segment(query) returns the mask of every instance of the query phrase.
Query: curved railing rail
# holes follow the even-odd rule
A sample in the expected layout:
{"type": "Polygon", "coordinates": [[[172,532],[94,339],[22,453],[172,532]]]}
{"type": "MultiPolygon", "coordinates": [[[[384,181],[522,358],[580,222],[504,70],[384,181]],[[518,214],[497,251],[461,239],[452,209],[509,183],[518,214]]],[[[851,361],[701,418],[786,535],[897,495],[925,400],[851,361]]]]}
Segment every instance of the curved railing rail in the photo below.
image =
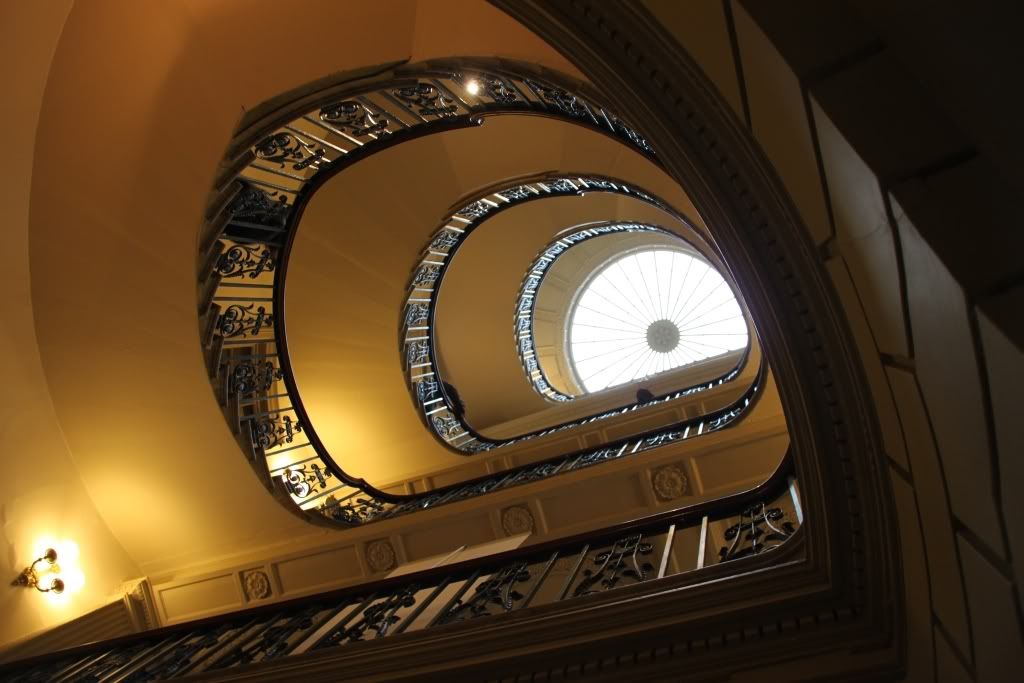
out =
{"type": "MultiPolygon", "coordinates": [[[[447,216],[427,242],[409,280],[406,302],[401,314],[399,340],[405,378],[416,410],[425,425],[443,445],[457,452],[470,455],[490,451],[625,414],[639,407],[635,402],[617,408],[509,438],[499,439],[484,437],[468,423],[446,385],[437,361],[435,314],[439,295],[447,269],[466,239],[489,219],[518,205],[548,198],[593,193],[609,193],[636,198],[667,213],[686,225],[692,222],[661,199],[618,179],[590,174],[548,174],[497,185],[474,195],[447,216]]],[[[531,333],[532,299],[521,296],[517,299],[516,324],[517,342],[527,375],[536,386],[539,381],[549,388],[535,356],[523,357],[533,350],[531,333]]],[[[716,378],[666,394],[644,404],[643,409],[691,395],[733,380],[739,375],[746,361],[744,353],[736,367],[716,378]]],[[[662,230],[651,226],[643,226],[642,230],[662,230]]]]}
{"type": "Polygon", "coordinates": [[[560,256],[573,247],[596,237],[613,234],[647,232],[659,234],[673,234],[656,226],[623,222],[610,222],[602,225],[593,225],[562,235],[544,247],[528,268],[517,295],[514,328],[517,350],[524,370],[537,393],[552,401],[563,402],[574,400],[574,396],[563,392],[553,386],[537,356],[533,324],[537,296],[550,269],[560,256]]]}
{"type": "MultiPolygon", "coordinates": [[[[617,137],[650,156],[647,144],[616,117],[557,84],[557,78],[527,67],[517,76],[503,61],[482,67],[430,67],[398,69],[362,85],[329,89],[324,97],[306,96],[287,113],[277,112],[255,131],[248,129],[233,148],[221,182],[224,189],[211,203],[199,272],[201,331],[206,360],[218,399],[238,439],[271,492],[308,519],[350,525],[367,523],[483,494],[496,489],[547,477],[625,454],[628,446],[577,454],[455,486],[415,495],[388,494],[345,472],[322,444],[301,401],[289,360],[286,331],[284,289],[289,253],[303,207],[316,188],[334,173],[371,154],[414,137],[482,123],[481,116],[502,112],[525,112],[558,117],[617,137]]],[[[739,417],[753,398],[756,384],[732,407],[680,427],[684,438],[707,427],[722,428],[739,417]]],[[[653,445],[638,444],[629,453],[645,450],[673,437],[671,428],[643,436],[653,445]]]]}
{"type": "Polygon", "coordinates": [[[447,625],[475,625],[479,619],[517,613],[536,606],[586,599],[625,587],[655,592],[665,578],[693,573],[697,582],[719,564],[767,555],[783,546],[802,525],[803,515],[791,461],[787,455],[771,478],[756,488],[709,502],[688,506],[599,530],[446,566],[156,630],[102,643],[87,645],[0,667],[0,677],[13,683],[59,683],[82,680],[116,680],[126,683],[162,680],[265,663],[280,659],[447,625]]]}
{"type": "MultiPolygon", "coordinates": [[[[564,402],[576,398],[560,391],[551,384],[537,356],[533,323],[537,296],[545,278],[553,265],[561,255],[578,244],[609,234],[645,232],[671,235],[683,239],[663,228],[645,224],[618,222],[611,222],[603,224],[590,225],[560,236],[544,248],[530,266],[522,282],[517,296],[514,323],[517,350],[524,370],[537,392],[553,401],[564,402]]],[[[748,344],[734,367],[719,376],[681,390],[674,391],[656,396],[646,401],[644,405],[655,405],[704,391],[731,381],[737,377],[747,361],[750,349],[748,344]]],[[[633,406],[624,406],[622,410],[628,410],[633,406]]]]}
{"type": "Polygon", "coordinates": [[[401,501],[373,497],[365,491],[353,491],[346,496],[336,498],[322,508],[321,513],[348,525],[383,520],[416,511],[462,501],[486,494],[576,471],[603,463],[631,457],[659,448],[715,432],[733,425],[753,407],[766,379],[766,368],[762,365],[755,380],[741,396],[728,406],[704,415],[624,439],[615,440],[598,447],[573,452],[444,487],[420,494],[398,497],[401,501]]]}

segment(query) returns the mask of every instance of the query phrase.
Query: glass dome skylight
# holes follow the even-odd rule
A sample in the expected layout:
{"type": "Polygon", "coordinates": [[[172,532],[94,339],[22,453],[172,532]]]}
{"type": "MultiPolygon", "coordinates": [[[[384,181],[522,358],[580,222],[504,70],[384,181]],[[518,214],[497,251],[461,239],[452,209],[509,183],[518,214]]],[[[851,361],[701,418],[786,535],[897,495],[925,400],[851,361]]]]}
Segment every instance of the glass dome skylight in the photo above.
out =
{"type": "Polygon", "coordinates": [[[747,324],[734,294],[719,272],[703,260],[683,251],[667,249],[652,249],[627,254],[611,262],[590,279],[578,297],[571,315],[568,333],[570,353],[578,380],[586,391],[593,392],[633,381],[746,347],[748,343],[747,324]]]}

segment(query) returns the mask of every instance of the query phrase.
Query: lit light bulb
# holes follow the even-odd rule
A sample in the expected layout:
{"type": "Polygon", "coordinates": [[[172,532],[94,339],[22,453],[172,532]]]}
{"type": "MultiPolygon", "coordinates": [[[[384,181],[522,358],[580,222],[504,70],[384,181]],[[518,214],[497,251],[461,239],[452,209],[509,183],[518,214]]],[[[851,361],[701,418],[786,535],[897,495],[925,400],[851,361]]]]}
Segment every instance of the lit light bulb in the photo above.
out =
{"type": "Polygon", "coordinates": [[[465,86],[468,93],[472,95],[477,95],[480,90],[480,85],[478,81],[474,79],[470,79],[472,80],[467,81],[465,86]]]}
{"type": "Polygon", "coordinates": [[[58,557],[63,561],[68,562],[76,562],[79,556],[79,547],[74,541],[66,540],[57,543],[56,549],[58,553],[58,557]]]}

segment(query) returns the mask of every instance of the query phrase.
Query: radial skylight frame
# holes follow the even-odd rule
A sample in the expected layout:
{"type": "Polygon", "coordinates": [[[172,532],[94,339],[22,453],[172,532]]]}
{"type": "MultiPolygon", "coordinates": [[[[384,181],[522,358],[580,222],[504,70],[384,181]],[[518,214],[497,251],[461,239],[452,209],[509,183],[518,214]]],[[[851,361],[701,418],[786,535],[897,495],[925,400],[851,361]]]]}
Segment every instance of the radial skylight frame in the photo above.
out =
{"type": "Polygon", "coordinates": [[[589,393],[636,381],[745,348],[750,343],[746,318],[732,289],[719,272],[703,258],[687,250],[658,247],[631,251],[616,257],[594,273],[581,288],[574,302],[566,332],[568,353],[578,385],[589,393]]]}

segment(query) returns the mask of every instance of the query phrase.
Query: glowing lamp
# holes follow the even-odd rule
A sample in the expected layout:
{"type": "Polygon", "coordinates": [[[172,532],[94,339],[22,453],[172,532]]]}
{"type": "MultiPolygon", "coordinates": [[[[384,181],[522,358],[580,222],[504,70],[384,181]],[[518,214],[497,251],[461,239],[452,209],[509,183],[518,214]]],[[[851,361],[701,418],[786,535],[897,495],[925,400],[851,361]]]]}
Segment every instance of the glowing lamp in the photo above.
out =
{"type": "Polygon", "coordinates": [[[65,590],[65,581],[60,577],[55,575],[60,569],[56,563],[58,558],[57,551],[53,548],[47,548],[41,557],[37,558],[34,562],[23,570],[14,580],[11,585],[35,589],[41,592],[51,592],[59,594],[65,590]],[[45,563],[41,569],[36,570],[40,563],[45,563]]]}

